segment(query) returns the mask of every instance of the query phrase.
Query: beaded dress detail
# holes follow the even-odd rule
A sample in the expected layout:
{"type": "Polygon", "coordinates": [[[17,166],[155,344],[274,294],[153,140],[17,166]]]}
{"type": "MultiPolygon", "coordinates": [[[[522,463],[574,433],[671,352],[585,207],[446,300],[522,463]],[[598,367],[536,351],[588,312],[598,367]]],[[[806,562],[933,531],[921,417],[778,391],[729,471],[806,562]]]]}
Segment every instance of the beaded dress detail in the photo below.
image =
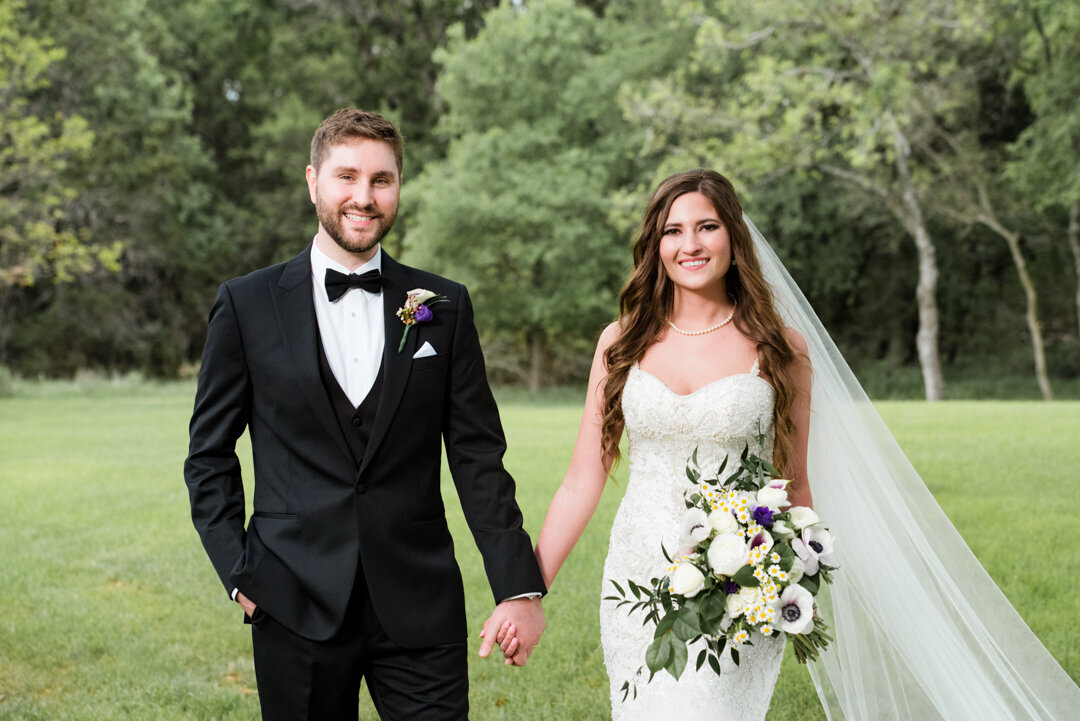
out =
{"type": "MultiPolygon", "coordinates": [[[[626,578],[644,584],[668,570],[660,544],[672,555],[679,546],[680,526],[686,511],[683,494],[692,488],[684,473],[688,459],[697,447],[699,466],[706,472],[718,468],[726,453],[737,459],[745,446],[766,458],[772,454],[774,389],[760,377],[756,360],[750,372],[724,377],[684,396],[675,393],[656,377],[632,365],[621,398],[628,442],[629,480],[613,524],[604,572],[604,596],[611,594],[610,578],[624,586],[626,578]],[[760,448],[759,437],[765,435],[765,448],[760,448]]],[[[628,615],[626,607],[616,608],[616,602],[602,601],[600,612],[601,637],[610,686],[614,721],[627,721],[681,718],[697,721],[764,721],[783,656],[785,640],[782,634],[772,638],[752,634],[752,646],[741,647],[738,666],[724,653],[719,677],[706,664],[699,672],[694,669],[699,647],[691,647],[687,666],[679,681],[663,670],[649,682],[644,654],[653,637],[653,625],[642,625],[642,614],[628,615]],[[626,680],[637,687],[623,701],[622,686],[626,680]]]]}

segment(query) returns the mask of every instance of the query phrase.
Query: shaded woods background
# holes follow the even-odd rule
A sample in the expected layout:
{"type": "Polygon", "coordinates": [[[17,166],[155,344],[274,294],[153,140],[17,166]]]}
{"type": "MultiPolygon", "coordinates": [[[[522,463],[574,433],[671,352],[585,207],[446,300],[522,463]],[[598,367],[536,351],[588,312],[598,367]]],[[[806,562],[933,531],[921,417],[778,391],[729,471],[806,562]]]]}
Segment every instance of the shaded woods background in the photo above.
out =
{"type": "Polygon", "coordinates": [[[407,139],[403,208],[386,248],[408,262],[448,274],[470,285],[495,380],[534,387],[582,381],[597,332],[613,316],[637,221],[650,186],[667,173],[695,166],[711,166],[732,177],[746,204],[873,393],[936,398],[949,395],[1080,396],[1080,74],[1080,4],[1047,1],[708,1],[276,0],[0,0],[0,365],[23,377],[69,376],[85,369],[169,377],[191,373],[200,353],[207,312],[219,281],[295,255],[316,231],[303,177],[311,134],[322,117],[344,105],[377,110],[399,122],[407,139]]]}

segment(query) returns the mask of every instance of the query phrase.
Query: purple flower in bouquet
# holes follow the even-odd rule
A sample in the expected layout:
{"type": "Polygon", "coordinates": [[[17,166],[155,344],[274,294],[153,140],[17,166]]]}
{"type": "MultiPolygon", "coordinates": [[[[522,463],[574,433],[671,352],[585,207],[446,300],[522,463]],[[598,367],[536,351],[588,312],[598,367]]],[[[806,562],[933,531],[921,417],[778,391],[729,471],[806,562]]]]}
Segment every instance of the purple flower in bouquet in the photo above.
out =
{"type": "Polygon", "coordinates": [[[770,527],[773,521],[774,511],[766,506],[758,506],[753,509],[753,516],[755,521],[762,527],[770,527]]]}

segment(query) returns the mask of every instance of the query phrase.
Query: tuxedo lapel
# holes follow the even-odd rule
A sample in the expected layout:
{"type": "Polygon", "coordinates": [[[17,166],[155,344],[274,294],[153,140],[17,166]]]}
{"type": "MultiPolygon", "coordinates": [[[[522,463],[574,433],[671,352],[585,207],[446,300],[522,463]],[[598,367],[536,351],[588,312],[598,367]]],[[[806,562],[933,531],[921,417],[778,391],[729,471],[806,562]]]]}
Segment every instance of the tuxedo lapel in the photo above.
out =
{"type": "Polygon", "coordinates": [[[314,307],[310,250],[310,245],[302,253],[287,263],[276,288],[271,292],[283,340],[291,360],[295,379],[315,415],[342,452],[348,456],[352,455],[343,436],[319,373],[317,320],[314,307]]]}
{"type": "Polygon", "coordinates": [[[410,281],[406,269],[383,251],[382,264],[385,344],[383,362],[384,380],[372,431],[360,470],[361,474],[382,441],[401,401],[412,364],[412,357],[416,350],[418,333],[411,331],[400,353],[398,349],[405,326],[395,313],[405,303],[410,281]]]}

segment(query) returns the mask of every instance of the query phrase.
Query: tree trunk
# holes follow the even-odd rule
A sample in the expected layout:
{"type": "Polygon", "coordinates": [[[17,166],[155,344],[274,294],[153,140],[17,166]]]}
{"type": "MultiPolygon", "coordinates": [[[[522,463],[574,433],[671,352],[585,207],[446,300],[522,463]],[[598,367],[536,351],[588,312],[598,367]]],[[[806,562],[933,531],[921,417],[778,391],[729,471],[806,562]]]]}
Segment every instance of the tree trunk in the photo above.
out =
{"type": "Polygon", "coordinates": [[[896,153],[896,166],[902,186],[901,204],[905,217],[903,221],[916,246],[918,258],[918,280],[916,289],[919,323],[916,339],[917,351],[924,381],[926,401],[942,401],[944,384],[940,361],[939,340],[939,316],[936,300],[936,289],[938,278],[935,246],[926,226],[919,200],[916,194],[908,163],[910,145],[894,123],[893,134],[896,153]]]}
{"type": "Polygon", "coordinates": [[[543,332],[539,330],[532,330],[529,337],[530,353],[529,390],[534,393],[539,391],[542,384],[544,352],[544,345],[543,332]]]}
{"type": "Polygon", "coordinates": [[[936,289],[938,276],[935,248],[921,217],[913,235],[918,253],[919,269],[916,297],[918,305],[919,326],[916,337],[917,352],[924,380],[925,396],[927,401],[938,401],[943,399],[943,390],[944,384],[940,361],[939,340],[939,315],[936,303],[936,289]]]}
{"type": "Polygon", "coordinates": [[[983,222],[1005,239],[1018,274],[1026,299],[1026,319],[1030,334],[1034,358],[1036,378],[1044,400],[1053,400],[1053,395],[1048,376],[1043,338],[1038,318],[1037,297],[1035,286],[1026,268],[1026,263],[1020,250],[1019,235],[1002,226],[993,219],[983,217],[983,222]]]}
{"type": "Polygon", "coordinates": [[[1080,328],[1080,201],[1075,201],[1070,210],[1070,219],[1068,229],[1068,242],[1073,255],[1076,270],[1077,280],[1076,300],[1078,328],[1080,328]]]}

